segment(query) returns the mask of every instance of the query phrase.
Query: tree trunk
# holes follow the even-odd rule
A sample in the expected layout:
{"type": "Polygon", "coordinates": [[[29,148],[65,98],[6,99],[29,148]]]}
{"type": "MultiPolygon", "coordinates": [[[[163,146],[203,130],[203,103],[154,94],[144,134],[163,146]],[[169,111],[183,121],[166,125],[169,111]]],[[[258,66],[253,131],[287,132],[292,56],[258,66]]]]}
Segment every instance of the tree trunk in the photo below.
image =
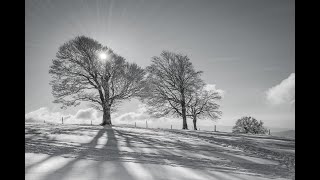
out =
{"type": "Polygon", "coordinates": [[[99,125],[103,126],[108,125],[112,125],[111,121],[111,117],[110,106],[106,105],[103,109],[103,119],[101,124],[99,125]]]}
{"type": "Polygon", "coordinates": [[[183,91],[182,93],[182,99],[181,103],[182,111],[183,124],[183,128],[181,129],[188,129],[186,115],[186,110],[185,99],[183,91]]]}
{"type": "Polygon", "coordinates": [[[186,112],[185,108],[183,109],[182,110],[183,124],[183,128],[181,129],[188,129],[186,117],[186,112]]]}
{"type": "Polygon", "coordinates": [[[193,116],[193,120],[194,130],[198,130],[197,129],[196,121],[197,122],[196,116],[193,116]]]}

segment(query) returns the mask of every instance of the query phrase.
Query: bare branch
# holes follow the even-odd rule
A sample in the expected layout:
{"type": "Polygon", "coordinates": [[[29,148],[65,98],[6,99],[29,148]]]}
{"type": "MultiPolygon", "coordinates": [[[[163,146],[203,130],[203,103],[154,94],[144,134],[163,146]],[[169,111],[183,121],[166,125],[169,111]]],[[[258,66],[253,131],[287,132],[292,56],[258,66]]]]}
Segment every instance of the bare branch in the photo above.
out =
{"type": "Polygon", "coordinates": [[[104,114],[111,110],[114,111],[116,106],[122,101],[138,95],[142,88],[142,81],[146,72],[135,63],[129,63],[122,57],[114,53],[111,49],[104,47],[96,41],[90,38],[83,36],[78,36],[60,46],[55,59],[52,60],[52,64],[49,71],[52,77],[50,84],[52,87],[52,93],[55,98],[54,103],[61,103],[63,108],[70,106],[77,106],[83,101],[92,103],[92,106],[99,110],[103,110],[104,114]],[[100,61],[97,54],[102,52],[109,53],[109,59],[105,62],[100,61]]]}
{"type": "Polygon", "coordinates": [[[159,117],[167,116],[171,116],[173,115],[182,117],[185,122],[187,116],[186,111],[187,104],[191,102],[191,99],[186,94],[191,94],[197,89],[203,86],[204,82],[200,79],[201,71],[195,71],[192,64],[187,56],[166,51],[163,51],[160,55],[160,57],[153,57],[151,65],[147,67],[147,80],[146,87],[143,89],[141,97],[142,101],[148,105],[148,111],[151,115],[155,115],[159,117]]]}

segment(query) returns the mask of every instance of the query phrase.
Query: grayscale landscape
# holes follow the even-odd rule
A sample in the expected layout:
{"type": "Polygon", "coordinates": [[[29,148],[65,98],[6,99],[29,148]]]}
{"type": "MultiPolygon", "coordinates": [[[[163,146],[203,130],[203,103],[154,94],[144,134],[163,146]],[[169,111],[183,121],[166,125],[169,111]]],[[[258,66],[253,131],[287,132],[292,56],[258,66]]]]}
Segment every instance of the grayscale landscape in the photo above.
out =
{"type": "Polygon", "coordinates": [[[295,179],[295,0],[289,0],[89,0],[25,0],[25,180],[234,180],[266,180],[295,179]]]}

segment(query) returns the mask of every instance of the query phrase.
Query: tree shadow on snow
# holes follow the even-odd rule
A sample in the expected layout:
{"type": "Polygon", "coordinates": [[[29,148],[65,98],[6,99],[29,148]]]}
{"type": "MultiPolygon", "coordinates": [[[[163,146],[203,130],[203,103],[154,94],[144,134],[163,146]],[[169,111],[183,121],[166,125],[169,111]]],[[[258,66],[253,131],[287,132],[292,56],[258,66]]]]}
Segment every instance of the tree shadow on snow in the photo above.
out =
{"type": "MultiPolygon", "coordinates": [[[[108,169],[103,169],[102,165],[103,161],[98,157],[108,157],[115,160],[119,153],[118,144],[114,134],[114,130],[110,127],[105,127],[107,128],[100,129],[96,135],[89,143],[85,143],[80,146],[86,147],[77,151],[79,152],[72,152],[78,156],[61,167],[54,171],[44,176],[42,180],[48,180],[65,179],[69,175],[73,176],[70,174],[75,167],[76,163],[80,161],[78,160],[85,159],[96,160],[99,162],[94,163],[92,167],[87,166],[82,168],[91,168],[97,171],[95,174],[97,179],[107,178],[109,177],[103,177],[103,171],[105,171],[108,169]],[[95,148],[96,145],[98,145],[98,141],[105,133],[107,137],[107,143],[100,149],[95,148]],[[112,151],[108,150],[106,149],[112,149],[112,151]]],[[[116,161],[111,164],[116,167],[113,170],[110,175],[114,175],[122,179],[127,179],[129,180],[134,178],[128,173],[127,169],[123,166],[121,162],[116,161]]],[[[62,154],[60,152],[59,154],[55,154],[55,156],[62,154]]]]}
{"type": "MultiPolygon", "coordinates": [[[[122,179],[135,179],[130,174],[128,170],[123,164],[123,162],[131,162],[145,164],[166,165],[176,167],[183,167],[202,170],[210,170],[202,176],[213,177],[217,176],[209,171],[229,172],[230,176],[247,172],[258,173],[254,176],[269,177],[276,177],[283,176],[283,172],[278,166],[272,165],[254,163],[246,159],[240,157],[235,155],[244,155],[240,152],[230,151],[230,154],[225,154],[226,150],[221,149],[211,146],[202,145],[196,146],[179,141],[171,141],[167,139],[158,139],[153,133],[139,133],[132,131],[123,129],[119,127],[109,128],[94,127],[90,129],[98,131],[89,143],[85,143],[78,145],[60,142],[45,136],[39,139],[31,138],[26,140],[26,152],[40,153],[49,155],[50,156],[27,167],[26,172],[31,168],[44,162],[54,157],[72,157],[72,159],[64,165],[56,170],[46,175],[43,179],[65,179],[81,159],[87,159],[96,161],[87,167],[95,170],[95,175],[97,179],[104,178],[105,171],[109,171],[110,176],[118,176],[122,179]],[[193,155],[201,155],[209,157],[214,154],[223,157],[218,161],[199,157],[193,155]],[[103,136],[107,136],[107,142],[100,148],[96,148],[98,142],[103,136]],[[112,166],[112,170],[104,168],[106,163],[112,166]],[[125,147],[129,150],[123,149],[119,149],[120,145],[125,147]]],[[[71,129],[64,129],[61,133],[78,133],[71,129]]],[[[153,172],[149,171],[150,175],[153,176],[153,172]]]]}

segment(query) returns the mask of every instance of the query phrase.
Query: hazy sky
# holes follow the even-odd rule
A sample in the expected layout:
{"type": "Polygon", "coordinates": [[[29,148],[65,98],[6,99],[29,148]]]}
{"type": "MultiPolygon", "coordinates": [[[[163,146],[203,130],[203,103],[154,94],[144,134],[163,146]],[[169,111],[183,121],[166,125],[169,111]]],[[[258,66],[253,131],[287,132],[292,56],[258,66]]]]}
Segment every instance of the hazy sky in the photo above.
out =
{"type": "MultiPolygon", "coordinates": [[[[39,112],[44,113],[78,114],[89,107],[83,105],[66,111],[59,109],[59,105],[52,103],[53,98],[49,84],[50,78],[48,71],[52,60],[60,45],[78,35],[85,35],[95,39],[111,48],[129,61],[134,62],[143,67],[149,66],[151,56],[158,56],[163,49],[187,54],[190,58],[196,69],[204,71],[203,78],[206,83],[211,84],[225,92],[223,100],[219,103],[224,116],[217,122],[222,125],[233,125],[236,119],[244,115],[251,115],[259,120],[263,120],[266,126],[295,128],[295,19],[295,6],[293,0],[153,0],[109,0],[101,1],[61,0],[41,0],[37,1],[26,0],[25,15],[25,112],[35,114],[39,112]],[[45,112],[41,111],[45,108],[45,112]]],[[[139,101],[133,100],[124,104],[116,115],[130,117],[141,117],[141,108],[139,101]]],[[[192,123],[188,121],[190,128],[192,123]]],[[[181,125],[181,120],[177,123],[181,125]]]]}

